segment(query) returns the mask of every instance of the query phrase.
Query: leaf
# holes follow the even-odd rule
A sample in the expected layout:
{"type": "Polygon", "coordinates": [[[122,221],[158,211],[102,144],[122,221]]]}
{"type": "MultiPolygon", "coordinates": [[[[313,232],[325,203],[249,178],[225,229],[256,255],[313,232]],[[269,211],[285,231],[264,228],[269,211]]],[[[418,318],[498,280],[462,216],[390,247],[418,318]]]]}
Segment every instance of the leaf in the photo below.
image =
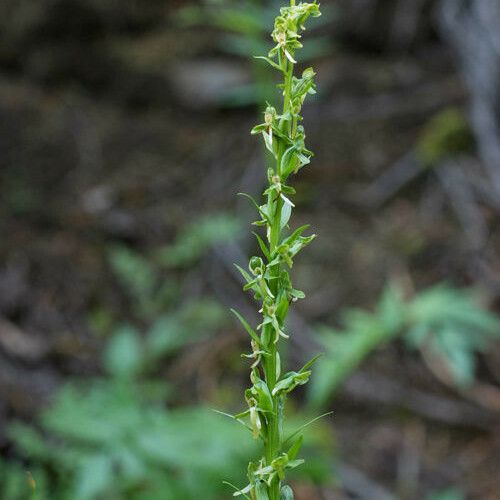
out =
{"type": "Polygon", "coordinates": [[[315,356],[308,362],[299,370],[299,373],[302,373],[308,370],[318,359],[324,355],[324,353],[320,353],[315,356]]]}
{"type": "Polygon", "coordinates": [[[405,338],[409,345],[421,349],[424,353],[429,350],[433,357],[440,358],[443,365],[447,368],[453,382],[460,388],[468,387],[473,383],[476,363],[476,354],[487,348],[490,337],[499,335],[500,329],[500,323],[497,317],[475,304],[470,291],[454,289],[444,285],[439,285],[419,293],[408,306],[408,315],[410,326],[405,338]]]}
{"type": "Polygon", "coordinates": [[[432,493],[426,497],[426,500],[465,500],[466,498],[465,494],[461,490],[456,488],[451,488],[453,489],[448,489],[437,492],[432,493]]]}
{"type": "Polygon", "coordinates": [[[264,140],[265,145],[268,151],[272,153],[273,156],[276,157],[276,154],[273,145],[273,136],[272,131],[268,133],[265,130],[261,132],[264,140]]]}
{"type": "Polygon", "coordinates": [[[105,496],[106,492],[113,484],[113,476],[112,463],[109,456],[104,455],[96,455],[86,460],[77,477],[75,489],[76,497],[83,500],[90,500],[99,496],[105,496]]]}
{"type": "Polygon", "coordinates": [[[295,207],[294,203],[288,198],[283,193],[280,193],[280,197],[282,198],[286,205],[287,204],[291,206],[291,207],[295,207]]]}
{"type": "Polygon", "coordinates": [[[251,135],[256,135],[261,133],[267,130],[268,127],[269,126],[264,123],[254,126],[251,130],[251,135]]]}
{"type": "Polygon", "coordinates": [[[299,452],[303,442],[303,437],[302,435],[297,438],[297,439],[292,445],[288,451],[287,454],[290,460],[292,460],[296,458],[299,452]]]}
{"type": "Polygon", "coordinates": [[[255,487],[256,500],[269,500],[268,491],[268,489],[264,481],[258,481],[255,487]]]}
{"type": "Polygon", "coordinates": [[[273,408],[274,404],[272,396],[266,383],[262,380],[258,379],[254,384],[251,390],[256,397],[260,409],[265,412],[273,412],[273,408]]]}
{"type": "Polygon", "coordinates": [[[183,334],[187,332],[185,332],[177,319],[171,315],[162,315],[154,323],[148,333],[146,344],[147,350],[150,356],[156,358],[167,355],[193,339],[188,336],[183,334]]]}
{"type": "Polygon", "coordinates": [[[131,378],[138,374],[142,367],[143,361],[143,351],[137,331],[128,325],[124,325],[118,329],[109,342],[104,354],[104,363],[107,370],[112,376],[131,378]]]}
{"type": "Polygon", "coordinates": [[[262,30],[262,26],[259,18],[253,14],[250,10],[244,9],[230,8],[226,7],[226,8],[217,10],[217,15],[213,17],[213,22],[215,26],[228,31],[236,31],[251,37],[260,36],[262,30]]]}
{"type": "Polygon", "coordinates": [[[239,271],[242,275],[245,280],[246,280],[247,284],[254,283],[255,281],[255,279],[245,270],[240,266],[238,264],[234,264],[234,265],[239,271]]]}
{"type": "Polygon", "coordinates": [[[310,226],[311,225],[307,224],[298,228],[289,236],[283,240],[282,244],[293,245],[297,239],[304,231],[310,227],[310,226]]]}
{"type": "Polygon", "coordinates": [[[282,71],[282,69],[278,64],[268,57],[262,56],[254,56],[254,59],[263,60],[267,62],[269,64],[274,68],[280,71],[282,71]]]}
{"type": "Polygon", "coordinates": [[[286,468],[292,469],[296,468],[305,463],[305,460],[303,459],[295,459],[297,460],[292,460],[288,462],[286,468]]]}
{"type": "Polygon", "coordinates": [[[239,414],[233,415],[230,414],[225,412],[220,411],[216,409],[212,409],[212,411],[218,414],[229,418],[232,420],[237,422],[242,425],[248,430],[252,433],[252,428],[242,420],[240,419],[243,418],[249,414],[249,410],[246,410],[246,411],[239,414]]]}
{"type": "Polygon", "coordinates": [[[391,285],[385,288],[378,306],[376,313],[386,329],[391,332],[397,332],[403,327],[406,322],[407,308],[401,297],[402,293],[399,289],[391,285]]]}
{"type": "Polygon", "coordinates": [[[304,299],[305,297],[305,293],[302,291],[295,289],[293,289],[293,288],[289,290],[290,295],[294,298],[297,299],[304,299]]]}
{"type": "Polygon", "coordinates": [[[162,247],[156,256],[160,264],[169,267],[186,267],[192,264],[198,260],[211,248],[223,242],[236,239],[241,229],[241,223],[237,218],[229,214],[223,212],[210,214],[200,218],[189,224],[179,233],[173,244],[162,247]]]}
{"type": "Polygon", "coordinates": [[[287,224],[291,216],[292,210],[292,208],[290,204],[286,203],[284,203],[281,211],[281,215],[280,226],[282,230],[287,224]]]}
{"type": "Polygon", "coordinates": [[[294,500],[294,495],[293,491],[290,486],[286,485],[285,485],[281,487],[280,496],[280,500],[294,500]]]}
{"type": "Polygon", "coordinates": [[[260,339],[256,332],[255,332],[246,320],[241,315],[241,314],[234,309],[230,309],[232,313],[236,316],[243,326],[252,339],[259,345],[260,345],[260,339]]]}
{"type": "Polygon", "coordinates": [[[463,339],[467,332],[462,332],[448,327],[440,331],[431,342],[430,346],[434,355],[442,358],[450,373],[454,381],[459,387],[466,388],[471,386],[474,380],[475,366],[476,366],[474,350],[467,346],[463,339]]]}
{"type": "Polygon", "coordinates": [[[307,237],[299,236],[294,243],[290,246],[289,253],[291,257],[293,257],[299,253],[303,248],[309,244],[316,238],[316,234],[314,234],[307,237]]]}
{"type": "Polygon", "coordinates": [[[277,382],[272,391],[273,396],[280,392],[288,393],[292,391],[293,389],[299,385],[303,385],[307,383],[311,374],[311,371],[305,371],[300,373],[296,372],[291,372],[287,373],[283,379],[277,382]]]}
{"type": "Polygon", "coordinates": [[[147,260],[139,254],[124,246],[113,246],[109,252],[109,261],[114,271],[121,283],[130,292],[133,297],[139,300],[144,300],[152,294],[155,283],[155,270],[147,260]]]}
{"type": "Polygon", "coordinates": [[[298,434],[303,431],[303,430],[317,421],[325,417],[333,414],[333,411],[330,411],[316,417],[307,422],[301,426],[291,434],[284,440],[283,445],[284,446],[292,439],[298,434]]]}
{"type": "Polygon", "coordinates": [[[271,255],[269,250],[267,246],[260,236],[257,233],[253,232],[258,242],[260,248],[264,256],[269,260],[271,259],[271,255]]]}
{"type": "Polygon", "coordinates": [[[315,375],[307,395],[311,404],[316,407],[323,405],[328,399],[338,389],[340,385],[366,358],[372,352],[399,334],[399,330],[393,331],[387,328],[377,315],[360,310],[349,310],[344,315],[344,329],[340,331],[330,328],[323,328],[320,332],[320,341],[325,347],[325,356],[318,363],[315,370],[315,375]]]}
{"type": "Polygon", "coordinates": [[[254,198],[250,195],[246,193],[238,193],[239,196],[243,196],[249,199],[255,207],[261,216],[269,223],[270,221],[268,214],[262,210],[261,206],[258,205],[254,198]]]}
{"type": "Polygon", "coordinates": [[[280,299],[277,301],[278,305],[276,309],[276,317],[283,323],[285,319],[288,312],[289,306],[289,301],[288,297],[286,293],[282,292],[280,299]]]}
{"type": "Polygon", "coordinates": [[[281,158],[280,167],[280,171],[283,178],[286,179],[291,172],[295,170],[296,166],[296,147],[297,146],[293,145],[287,149],[283,154],[281,158]]]}
{"type": "Polygon", "coordinates": [[[241,495],[248,500],[252,500],[247,494],[246,496],[246,492],[249,492],[251,489],[251,485],[246,485],[248,486],[240,490],[236,486],[231,483],[227,481],[223,481],[223,484],[225,484],[229,486],[235,490],[235,493],[233,493],[233,496],[239,496],[241,495]]]}

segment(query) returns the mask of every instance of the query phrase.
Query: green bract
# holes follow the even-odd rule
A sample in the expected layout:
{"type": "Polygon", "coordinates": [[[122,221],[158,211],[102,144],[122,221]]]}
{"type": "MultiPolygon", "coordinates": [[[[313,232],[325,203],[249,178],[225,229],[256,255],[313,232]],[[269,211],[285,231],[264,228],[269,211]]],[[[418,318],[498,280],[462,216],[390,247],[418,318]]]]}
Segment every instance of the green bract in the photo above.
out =
{"type": "Polygon", "coordinates": [[[265,229],[265,236],[255,234],[263,257],[251,256],[247,270],[237,266],[245,281],[244,290],[251,291],[261,306],[262,321],[255,329],[237,312],[233,311],[251,338],[252,353],[242,355],[252,360],[250,379],[253,385],[244,393],[248,409],[233,417],[246,425],[256,439],[262,439],[265,454],[259,461],[249,463],[248,474],[249,484],[233,494],[253,500],[293,500],[293,490],[284,483],[286,471],[300,465],[304,460],[295,458],[303,441],[300,435],[288,451],[283,451],[283,413],[286,394],[309,380],[313,360],[299,371],[291,371],[281,375],[281,362],[278,348],[280,339],[290,338],[285,322],[291,302],[304,298],[304,293],[293,288],[287,269],[292,267],[294,258],[316,235],[304,236],[307,225],[291,231],[289,224],[294,204],[292,200],[295,190],[288,182],[289,177],[309,163],[313,154],[305,147],[305,134],[300,113],[306,96],[315,93],[314,72],[312,68],[305,69],[300,77],[293,76],[296,52],[302,47],[300,33],[305,29],[304,24],[309,17],[318,17],[320,12],[318,3],[301,3],[297,5],[291,0],[289,7],[283,7],[276,19],[272,35],[275,45],[268,55],[258,57],[283,74],[283,82],[279,87],[283,93],[283,107],[281,113],[268,105],[264,113],[263,122],[252,129],[251,134],[261,134],[266,148],[274,159],[274,167],[267,171],[268,187],[263,191],[264,203],[259,203],[246,194],[257,210],[259,218],[254,224],[265,229]]]}

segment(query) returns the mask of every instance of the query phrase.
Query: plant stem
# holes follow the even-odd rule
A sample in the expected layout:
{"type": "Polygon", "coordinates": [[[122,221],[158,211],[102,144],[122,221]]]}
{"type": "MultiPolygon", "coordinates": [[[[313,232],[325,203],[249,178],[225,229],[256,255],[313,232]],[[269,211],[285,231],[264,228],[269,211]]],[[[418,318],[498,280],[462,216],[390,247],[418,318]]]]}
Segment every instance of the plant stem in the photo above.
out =
{"type": "MultiPolygon", "coordinates": [[[[265,449],[266,461],[269,465],[275,457],[280,456],[282,444],[282,438],[280,430],[283,425],[283,411],[284,400],[282,396],[277,395],[273,397],[273,404],[274,412],[268,416],[268,424],[267,439],[265,443],[265,449]]],[[[281,242],[281,214],[283,207],[283,200],[279,197],[273,201],[274,217],[270,232],[270,249],[272,255],[281,242]]],[[[264,369],[265,380],[271,392],[274,388],[276,383],[276,369],[278,352],[277,351],[277,343],[271,342],[270,350],[270,355],[264,369]]],[[[294,66],[292,62],[285,59],[287,66],[284,91],[283,114],[289,112],[293,72],[294,66]]],[[[281,263],[278,263],[272,267],[272,290],[276,295],[278,286],[281,267],[281,263]]],[[[280,494],[280,486],[279,481],[274,481],[271,486],[268,492],[270,500],[279,500],[280,494]]],[[[281,177],[281,162],[284,151],[284,147],[281,143],[277,155],[275,172],[278,177],[281,177]]],[[[291,130],[283,130],[288,136],[291,130]]],[[[288,127],[288,122],[284,121],[285,127],[288,127]]]]}
{"type": "MultiPolygon", "coordinates": [[[[261,206],[253,201],[262,219],[255,224],[266,227],[267,244],[257,236],[264,257],[252,256],[249,263],[249,273],[240,268],[246,281],[245,290],[251,290],[261,305],[262,319],[260,337],[243,318],[242,322],[252,339],[252,354],[244,356],[255,359],[251,373],[252,387],[246,390],[245,397],[249,407],[250,427],[254,437],[263,439],[265,457],[249,464],[248,476],[251,483],[238,494],[250,493],[253,500],[280,500],[282,483],[285,477],[285,470],[297,467],[303,460],[296,459],[302,437],[298,438],[288,453],[283,450],[283,414],[286,395],[297,386],[306,384],[311,373],[308,364],[298,372],[288,372],[281,376],[281,364],[278,347],[280,340],[288,338],[285,326],[289,306],[292,302],[304,297],[304,293],[293,288],[288,271],[292,266],[294,257],[300,250],[311,242],[314,236],[302,236],[306,225],[292,232],[288,224],[293,205],[288,196],[295,194],[293,187],[285,184],[290,175],[309,163],[312,154],[304,145],[305,136],[303,127],[298,125],[302,103],[307,95],[315,92],[314,71],[310,68],[304,72],[300,78],[294,78],[294,55],[296,50],[302,47],[299,32],[304,29],[303,24],[309,16],[318,17],[320,13],[317,2],[296,4],[295,0],[290,0],[290,7],[282,8],[276,20],[272,36],[276,45],[264,59],[275,69],[279,70],[283,78],[283,104],[281,116],[271,105],[266,108],[264,123],[258,125],[252,130],[253,134],[262,133],[266,147],[276,159],[275,167],[268,172],[269,185],[263,194],[267,196],[267,203],[261,206]],[[270,58],[277,58],[277,63],[270,58]]],[[[285,486],[285,495],[289,498],[290,488],[285,486]]]]}

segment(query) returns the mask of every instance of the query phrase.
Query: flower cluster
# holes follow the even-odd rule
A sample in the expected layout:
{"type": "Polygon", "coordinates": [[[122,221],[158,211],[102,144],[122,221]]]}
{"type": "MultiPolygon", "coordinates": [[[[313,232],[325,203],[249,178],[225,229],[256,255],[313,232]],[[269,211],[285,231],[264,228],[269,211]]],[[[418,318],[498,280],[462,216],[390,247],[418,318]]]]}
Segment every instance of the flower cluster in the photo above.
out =
{"type": "Polygon", "coordinates": [[[297,6],[293,5],[289,7],[284,7],[280,9],[280,15],[275,20],[275,25],[272,34],[272,39],[276,42],[276,46],[269,52],[269,57],[283,54],[291,63],[295,64],[296,62],[293,57],[294,51],[303,47],[300,41],[301,36],[298,31],[305,30],[304,24],[310,16],[319,17],[320,15],[319,5],[315,3],[301,3],[297,6]]]}
{"type": "Polygon", "coordinates": [[[296,191],[289,183],[289,178],[310,162],[313,153],[305,147],[305,134],[300,113],[307,95],[315,94],[314,73],[312,67],[303,71],[300,77],[294,76],[295,52],[302,47],[300,33],[307,18],[320,16],[318,3],[301,3],[297,5],[291,0],[289,7],[282,8],[276,20],[272,37],[276,44],[266,57],[260,57],[283,74],[283,109],[279,112],[269,104],[264,113],[264,122],[252,128],[252,134],[261,134],[267,149],[274,159],[274,167],[267,171],[268,186],[263,193],[264,203],[259,203],[247,194],[259,214],[256,226],[265,228],[265,239],[254,232],[262,255],[251,257],[247,269],[237,266],[245,281],[244,290],[251,291],[260,305],[261,323],[254,329],[238,312],[233,311],[251,338],[252,353],[242,355],[252,360],[250,378],[252,385],[244,394],[248,409],[233,417],[249,428],[254,438],[263,440],[265,454],[259,461],[250,463],[248,470],[249,485],[233,494],[253,500],[270,500],[293,499],[292,489],[283,483],[286,470],[294,468],[304,462],[297,458],[303,438],[299,435],[285,452],[284,448],[292,438],[283,438],[283,415],[286,395],[298,386],[307,383],[311,374],[310,368],[316,357],[298,371],[281,372],[281,361],[278,349],[280,339],[288,339],[291,333],[287,331],[286,319],[290,305],[305,294],[293,287],[289,272],[296,255],[314,239],[315,235],[303,236],[308,224],[291,231],[289,223],[294,205],[291,199],[296,191]]]}

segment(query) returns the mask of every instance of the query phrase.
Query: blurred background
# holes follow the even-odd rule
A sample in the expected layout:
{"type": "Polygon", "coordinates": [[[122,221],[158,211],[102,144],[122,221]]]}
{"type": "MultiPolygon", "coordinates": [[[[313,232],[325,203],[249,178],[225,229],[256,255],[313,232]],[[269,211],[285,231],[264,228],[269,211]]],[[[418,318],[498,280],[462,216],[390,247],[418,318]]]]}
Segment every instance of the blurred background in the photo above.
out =
{"type": "MultiPolygon", "coordinates": [[[[234,306],[252,322],[258,319],[251,298],[244,294],[232,262],[243,265],[257,249],[250,234],[253,209],[237,192],[259,195],[265,183],[266,160],[261,142],[248,134],[266,105],[279,100],[271,70],[249,56],[268,52],[273,19],[281,2],[270,0],[2,0],[0,8],[0,499],[9,500],[229,499],[233,493],[221,480],[244,486],[247,460],[260,452],[244,428],[210,409],[236,413],[244,407],[243,392],[248,383],[248,363],[239,356],[248,349],[248,338],[227,310],[234,306]]],[[[493,500],[500,498],[500,325],[496,312],[500,305],[500,200],[500,3],[495,0],[341,0],[323,2],[324,16],[310,26],[299,61],[317,69],[319,93],[305,108],[305,126],[315,159],[296,179],[296,226],[309,222],[319,237],[299,258],[293,272],[295,284],[307,293],[292,313],[286,366],[293,370],[319,350],[324,353],[311,382],[288,403],[290,432],[326,410],[334,413],[306,428],[305,466],[291,479],[298,500],[323,499],[493,500]]]]}

